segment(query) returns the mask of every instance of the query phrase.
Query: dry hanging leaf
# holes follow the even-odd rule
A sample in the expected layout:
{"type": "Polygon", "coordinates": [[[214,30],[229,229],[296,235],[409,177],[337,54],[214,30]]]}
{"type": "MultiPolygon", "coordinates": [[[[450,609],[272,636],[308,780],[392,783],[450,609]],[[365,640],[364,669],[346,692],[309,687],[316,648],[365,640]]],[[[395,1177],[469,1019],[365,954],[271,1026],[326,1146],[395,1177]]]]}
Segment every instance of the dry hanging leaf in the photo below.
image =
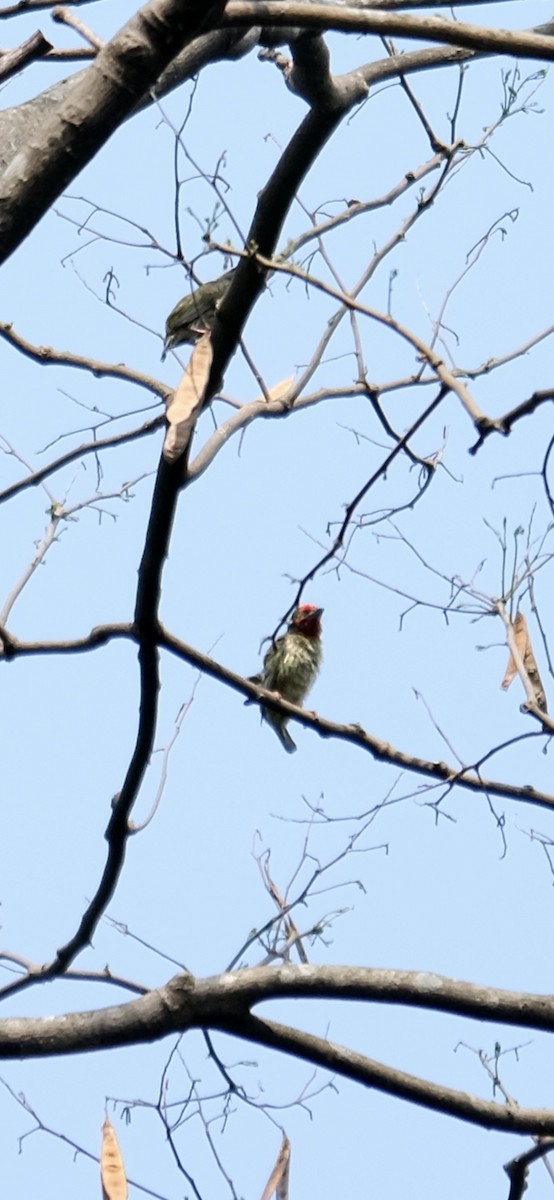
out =
{"type": "Polygon", "coordinates": [[[528,636],[524,662],[524,666],[533,690],[533,696],[538,707],[542,712],[547,713],[547,706],[546,695],[543,687],[538,668],[533,652],[530,638],[528,636]]]}
{"type": "MultiPolygon", "coordinates": [[[[524,615],[519,611],[512,626],[515,641],[518,652],[533,692],[533,697],[537,705],[543,712],[547,713],[547,706],[546,697],[532,648],[531,640],[524,615]]],[[[509,687],[515,676],[519,671],[511,651],[507,667],[501,686],[505,690],[509,687]]]]}
{"type": "MultiPolygon", "coordinates": [[[[522,662],[524,661],[525,657],[528,639],[528,633],[525,618],[520,611],[516,616],[512,626],[516,643],[522,662]]],[[[517,674],[517,667],[511,652],[510,653],[507,668],[501,686],[506,691],[517,674]]]]}
{"type": "Polygon", "coordinates": [[[277,1160],[263,1193],[261,1200],[270,1200],[271,1196],[275,1195],[276,1200],[288,1200],[289,1192],[288,1184],[291,1148],[290,1143],[287,1137],[283,1135],[283,1139],[277,1160]]]}
{"type": "Polygon", "coordinates": [[[102,1127],[102,1146],[100,1162],[103,1200],[128,1200],[128,1190],[124,1164],[116,1134],[110,1122],[106,1119],[102,1127]]]}
{"type": "Polygon", "coordinates": [[[270,389],[267,389],[267,393],[256,397],[253,403],[256,403],[260,401],[277,401],[287,394],[294,382],[294,377],[290,377],[282,381],[270,389]]]}
{"type": "Polygon", "coordinates": [[[186,449],[197,418],[203,404],[205,391],[209,376],[213,357],[213,350],[210,334],[206,333],[196,344],[186,369],[168,404],[166,416],[169,427],[166,433],[163,450],[163,458],[170,463],[176,461],[186,449]]]}

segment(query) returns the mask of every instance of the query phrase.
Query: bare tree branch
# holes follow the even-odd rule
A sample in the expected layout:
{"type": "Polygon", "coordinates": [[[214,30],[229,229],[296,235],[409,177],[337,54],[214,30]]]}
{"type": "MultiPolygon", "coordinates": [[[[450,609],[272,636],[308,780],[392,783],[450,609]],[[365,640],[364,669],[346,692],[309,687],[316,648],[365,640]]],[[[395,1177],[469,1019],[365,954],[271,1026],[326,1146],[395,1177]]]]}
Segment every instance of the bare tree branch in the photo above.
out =
{"type": "Polygon", "coordinates": [[[5,81],[25,68],[29,63],[45,57],[53,47],[46,39],[39,30],[18,47],[9,51],[0,51],[0,80],[5,81]]]}
{"type": "Polygon", "coordinates": [[[554,43],[551,36],[552,21],[539,27],[543,32],[516,32],[493,29],[432,16],[423,18],[382,13],[371,10],[304,2],[300,0],[286,0],[282,4],[268,0],[230,0],[226,7],[223,24],[238,25],[270,24],[277,28],[282,25],[297,25],[303,29],[330,30],[351,33],[368,33],[443,42],[474,50],[549,61],[554,60],[554,43]]]}
{"type": "MultiPolygon", "coordinates": [[[[554,808],[554,795],[539,790],[527,784],[521,786],[483,777],[476,767],[457,768],[444,762],[435,762],[411,755],[372,735],[357,724],[340,724],[293,705],[217,662],[179,639],[159,625],[152,634],[153,642],[212,677],[220,680],[249,699],[273,708],[325,737],[336,737],[370,753],[375,759],[447,784],[450,788],[457,787],[474,792],[500,796],[550,809],[554,808]]],[[[20,657],[82,653],[105,645],[113,638],[128,638],[138,640],[137,624],[99,625],[83,638],[46,642],[21,641],[0,627],[0,637],[3,642],[3,657],[9,660],[20,657]]],[[[156,575],[149,584],[154,587],[156,575]]],[[[128,790],[125,803],[130,803],[128,790]]]]}
{"type": "Polygon", "coordinates": [[[188,39],[192,38],[210,21],[220,16],[225,6],[223,0],[150,0],[106,46],[72,89],[69,99],[60,101],[45,123],[40,136],[23,145],[0,179],[0,264],[8,257],[83,166],[91,159],[142,97],[153,86],[161,72],[188,39]],[[33,178],[33,189],[29,188],[29,177],[33,178]]]}
{"type": "Polygon", "coordinates": [[[543,1137],[554,1135],[554,1111],[519,1107],[487,1101],[391,1068],[325,1039],[250,1014],[252,1006],[270,998],[336,998],[395,1003],[494,1022],[552,1031],[554,1027],[554,1003],[551,997],[486,988],[429,973],[349,967],[325,967],[300,964],[246,969],[202,980],[183,973],[164,986],[128,1003],[95,1011],[42,1018],[6,1018],[0,1021],[0,1059],[19,1057],[23,1040],[29,1059],[152,1042],[171,1033],[197,1028],[216,1029],[306,1060],[362,1084],[482,1127],[543,1137]]]}

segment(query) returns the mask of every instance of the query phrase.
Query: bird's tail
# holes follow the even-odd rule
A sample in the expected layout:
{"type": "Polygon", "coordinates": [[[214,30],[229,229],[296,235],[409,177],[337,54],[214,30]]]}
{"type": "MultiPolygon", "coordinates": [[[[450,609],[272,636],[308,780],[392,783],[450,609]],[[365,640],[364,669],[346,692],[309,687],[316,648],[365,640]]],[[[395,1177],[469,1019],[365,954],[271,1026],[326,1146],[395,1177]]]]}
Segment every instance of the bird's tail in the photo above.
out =
{"type": "MultiPolygon", "coordinates": [[[[285,724],[280,723],[278,714],[272,712],[272,711],[262,707],[261,712],[262,719],[272,726],[285,750],[290,754],[296,751],[297,747],[285,724]]],[[[261,674],[256,676],[248,677],[248,681],[257,684],[263,684],[263,680],[261,674]]],[[[247,698],[244,702],[245,706],[253,703],[253,699],[247,698]]]]}
{"type": "Polygon", "coordinates": [[[297,751],[297,747],[286,726],[281,726],[271,721],[271,723],[280,741],[287,753],[291,754],[297,751]]]}

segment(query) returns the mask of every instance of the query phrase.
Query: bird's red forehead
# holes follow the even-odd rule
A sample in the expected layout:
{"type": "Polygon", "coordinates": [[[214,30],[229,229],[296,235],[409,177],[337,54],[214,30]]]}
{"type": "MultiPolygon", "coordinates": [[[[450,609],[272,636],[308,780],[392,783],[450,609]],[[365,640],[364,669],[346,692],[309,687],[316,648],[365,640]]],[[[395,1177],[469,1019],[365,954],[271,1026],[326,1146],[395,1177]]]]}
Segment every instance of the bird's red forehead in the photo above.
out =
{"type": "Polygon", "coordinates": [[[292,618],[292,626],[298,628],[305,636],[312,637],[320,637],[321,625],[320,619],[322,610],[316,606],[311,604],[307,604],[298,606],[292,618]]]}

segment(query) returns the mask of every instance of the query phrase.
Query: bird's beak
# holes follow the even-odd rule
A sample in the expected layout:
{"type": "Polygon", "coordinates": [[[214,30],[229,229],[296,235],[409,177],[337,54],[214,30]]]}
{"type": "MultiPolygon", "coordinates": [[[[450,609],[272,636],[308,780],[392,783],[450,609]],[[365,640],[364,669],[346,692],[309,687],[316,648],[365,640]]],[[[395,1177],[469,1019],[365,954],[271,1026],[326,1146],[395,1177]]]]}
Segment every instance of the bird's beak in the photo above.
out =
{"type": "Polygon", "coordinates": [[[324,611],[324,609],[323,608],[319,608],[315,610],[316,611],[312,614],[314,618],[315,617],[319,618],[323,615],[324,611]]]}

